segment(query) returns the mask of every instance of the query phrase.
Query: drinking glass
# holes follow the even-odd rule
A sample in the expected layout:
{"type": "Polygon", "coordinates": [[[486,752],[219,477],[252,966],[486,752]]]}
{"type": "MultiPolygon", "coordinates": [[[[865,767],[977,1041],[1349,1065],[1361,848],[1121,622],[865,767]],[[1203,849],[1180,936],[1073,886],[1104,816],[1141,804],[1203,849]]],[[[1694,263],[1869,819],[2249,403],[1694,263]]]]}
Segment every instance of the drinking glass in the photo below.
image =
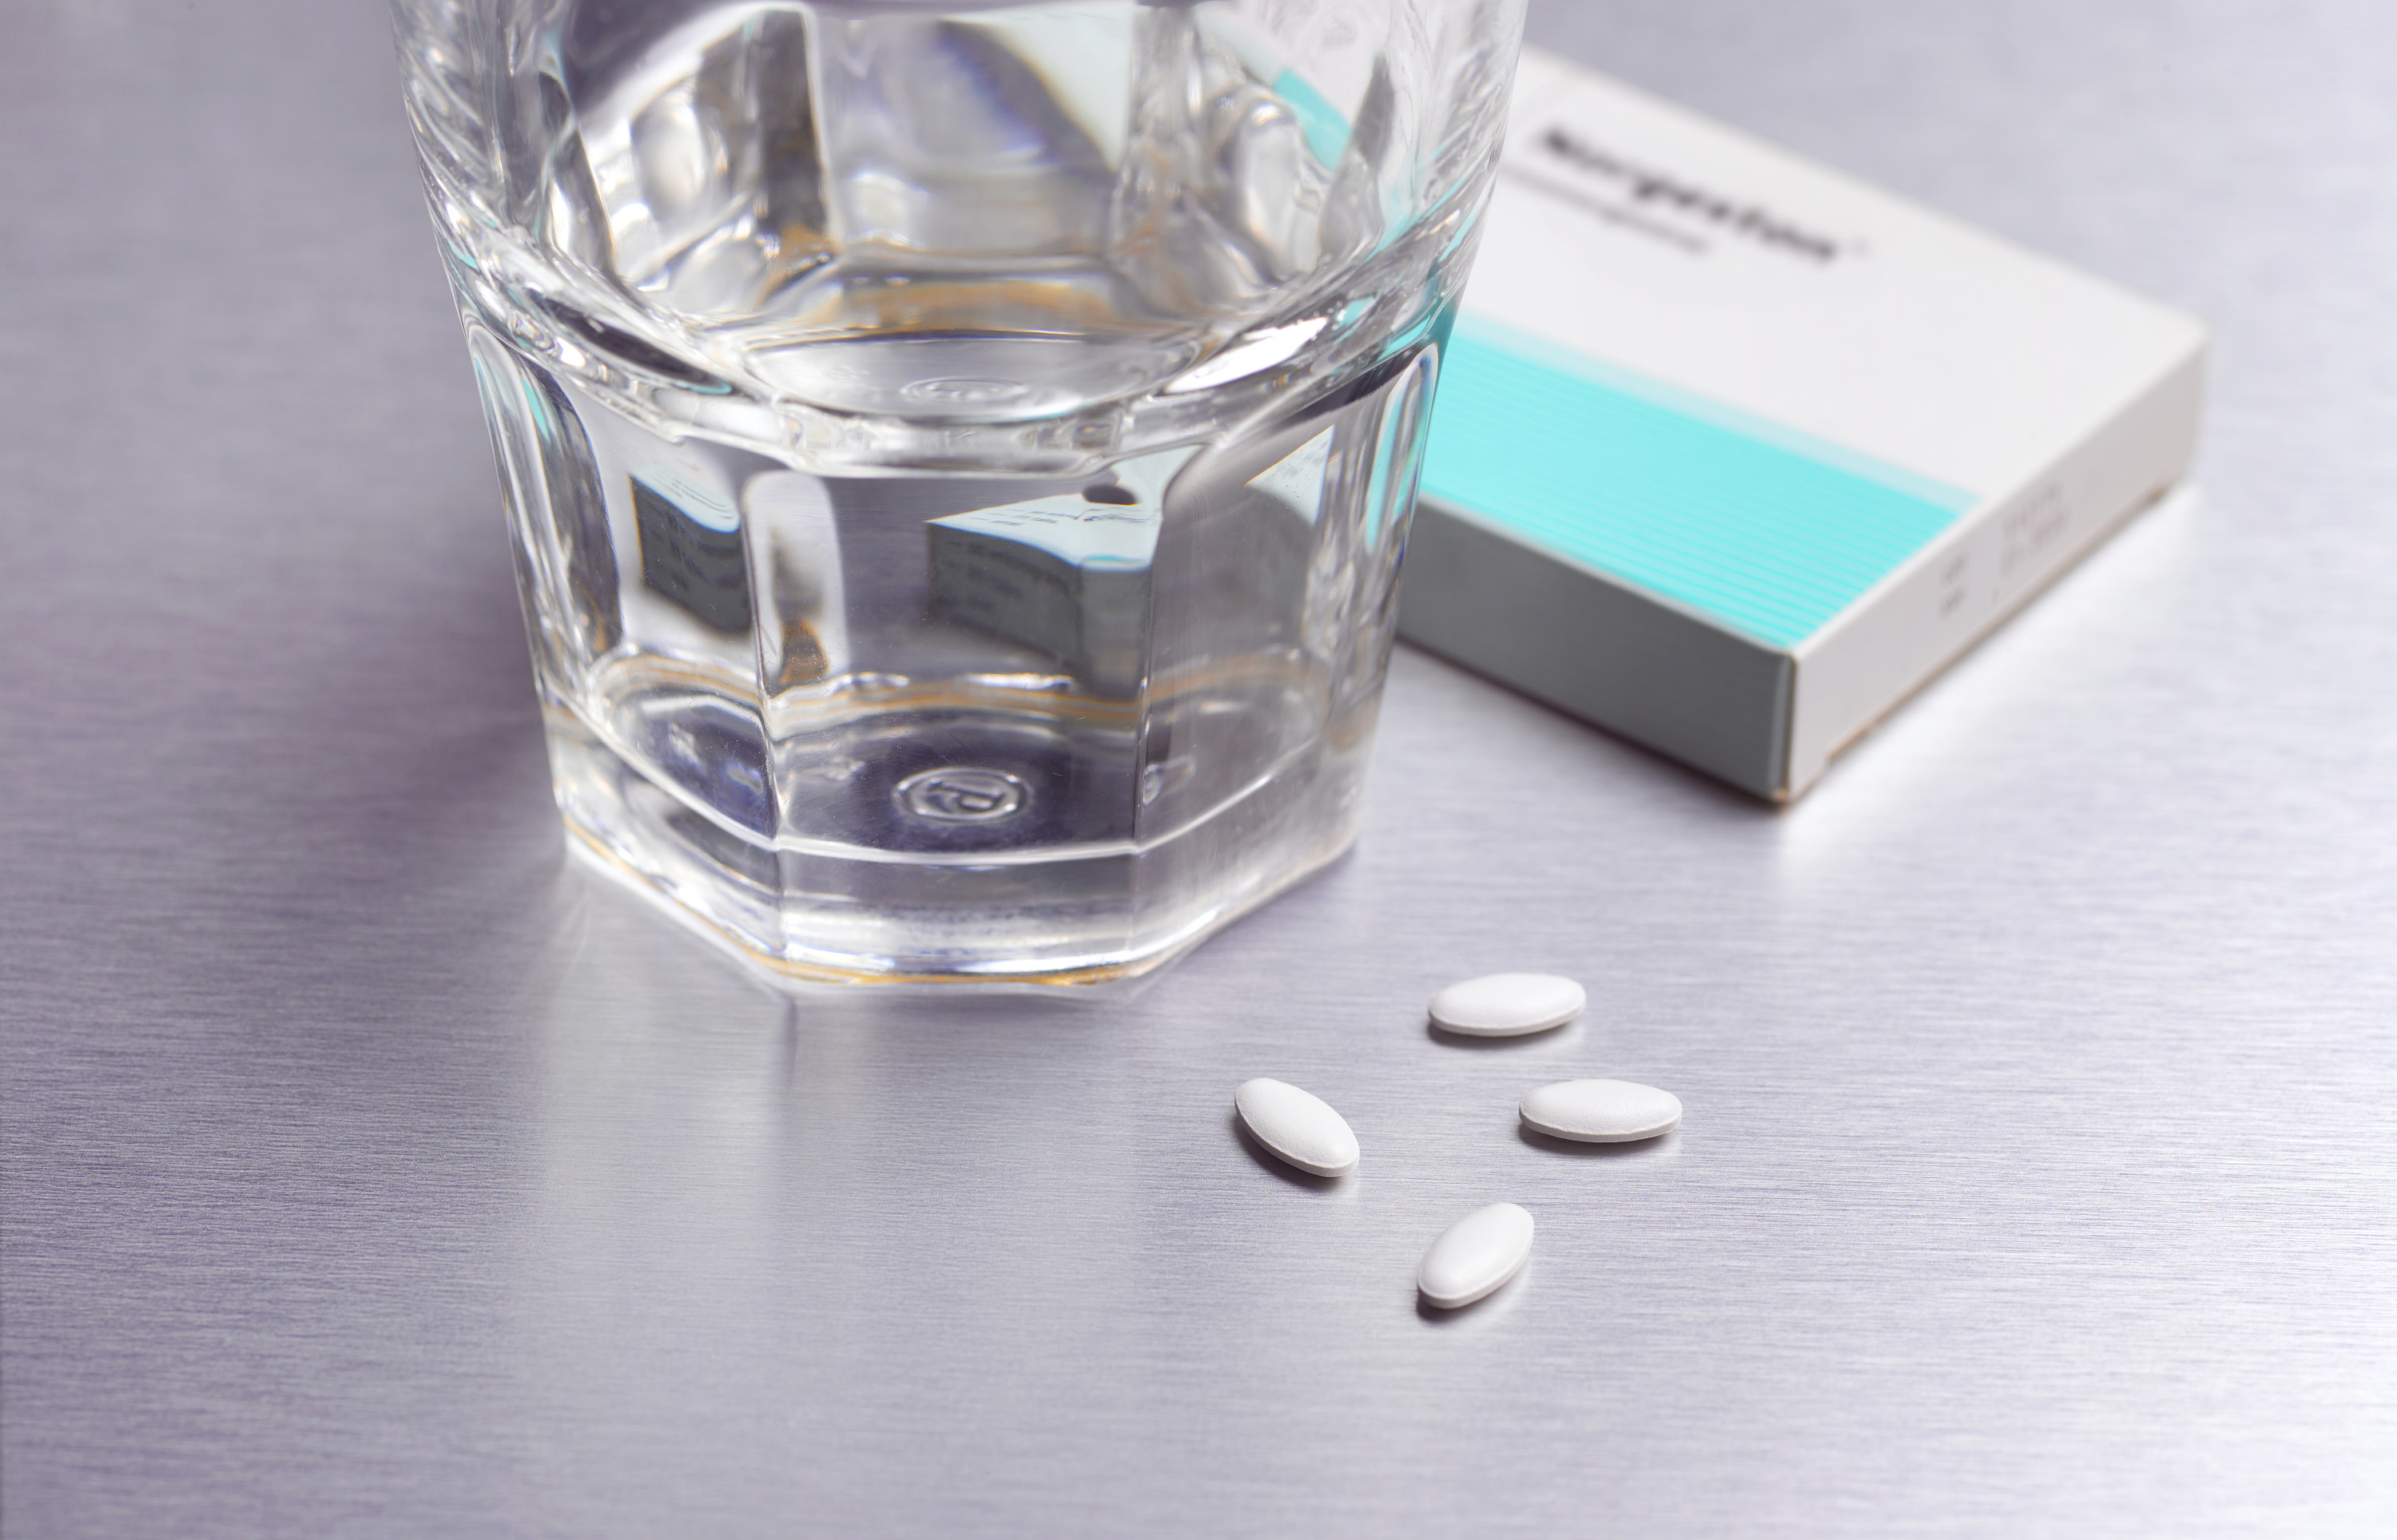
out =
{"type": "Polygon", "coordinates": [[[1353,837],[1427,415],[1493,167],[1521,21],[1520,0],[1079,0],[1043,5],[747,0],[393,0],[408,110],[496,453],[560,807],[577,846],[789,979],[1090,982],[1142,973],[1336,856],[1353,837]]]}

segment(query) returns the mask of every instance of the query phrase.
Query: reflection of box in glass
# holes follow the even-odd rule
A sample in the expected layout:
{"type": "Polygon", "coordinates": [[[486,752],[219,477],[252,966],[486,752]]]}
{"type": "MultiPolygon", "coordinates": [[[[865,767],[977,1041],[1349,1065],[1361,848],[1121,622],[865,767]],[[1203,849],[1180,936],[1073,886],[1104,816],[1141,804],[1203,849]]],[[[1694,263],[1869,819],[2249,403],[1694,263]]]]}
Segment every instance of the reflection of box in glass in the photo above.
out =
{"type": "Polygon", "coordinates": [[[1161,598],[1154,585],[1166,488],[1192,453],[1185,447],[1117,465],[1114,483],[928,520],[930,592],[935,613],[1038,652],[1097,693],[1118,695],[1140,688],[1147,675],[1158,607],[1182,613],[1197,654],[1219,660],[1233,652],[1296,646],[1306,617],[1309,568],[1333,434],[1326,427],[1291,446],[1288,434],[1260,436],[1246,447],[1278,454],[1266,467],[1226,486],[1223,478],[1252,468],[1222,452],[1211,463],[1215,474],[1176,494],[1172,591],[1161,598]]]}
{"type": "Polygon", "coordinates": [[[664,467],[630,479],[645,584],[716,630],[737,632],[748,629],[752,614],[747,570],[738,513],[730,503],[695,481],[664,467]]]}
{"type": "Polygon", "coordinates": [[[1782,800],[1806,790],[1839,750],[2184,471],[2194,451],[2205,336],[2198,323],[1530,49],[1525,52],[1489,224],[1444,369],[1408,559],[1400,629],[1414,641],[1761,795],[1782,800]]]}
{"type": "Polygon", "coordinates": [[[1145,663],[1152,563],[1158,541],[1159,514],[1146,499],[1120,505],[1067,494],[937,518],[928,524],[931,588],[938,612],[1044,654],[1092,688],[1118,693],[1137,686],[1145,663]]]}

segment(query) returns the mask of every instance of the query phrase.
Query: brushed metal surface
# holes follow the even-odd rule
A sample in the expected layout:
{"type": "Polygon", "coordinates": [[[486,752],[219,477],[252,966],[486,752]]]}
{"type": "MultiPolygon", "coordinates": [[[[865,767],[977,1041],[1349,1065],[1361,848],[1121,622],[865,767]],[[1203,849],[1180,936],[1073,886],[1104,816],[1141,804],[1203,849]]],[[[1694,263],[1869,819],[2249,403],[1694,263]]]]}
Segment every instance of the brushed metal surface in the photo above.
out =
{"type": "Polygon", "coordinates": [[[907,1534],[2378,1535],[2397,1529],[2397,20],[2372,3],[2089,6],[2056,0],[1549,0],[1533,37],[2207,315],[2221,343],[2202,491],[2143,519],[1778,816],[1416,653],[1396,661],[1365,838],[1355,856],[1125,1001],[783,1001],[561,856],[482,429],[417,198],[377,7],[28,0],[0,18],[0,1009],[5,1015],[5,1211],[0,1225],[0,1532],[48,1537],[907,1534]],[[1433,1040],[1420,1012],[1436,985],[1504,968],[1586,979],[1590,1015],[1557,1035],[1479,1047],[1433,1040]],[[1538,1215],[1537,1255],[1516,1284],[1452,1321],[1418,1312],[1413,1270],[1447,1222],[1501,1198],[1538,1215]],[[1687,1121],[1657,1146],[1573,1149],[1519,1135],[1512,1109],[1529,1086],[1589,1074],[1673,1090],[1687,1121]],[[1327,1188],[1265,1165],[1231,1131],[1231,1088],[1264,1074],[1325,1096],[1363,1141],[1357,1176],[1327,1188]]]}

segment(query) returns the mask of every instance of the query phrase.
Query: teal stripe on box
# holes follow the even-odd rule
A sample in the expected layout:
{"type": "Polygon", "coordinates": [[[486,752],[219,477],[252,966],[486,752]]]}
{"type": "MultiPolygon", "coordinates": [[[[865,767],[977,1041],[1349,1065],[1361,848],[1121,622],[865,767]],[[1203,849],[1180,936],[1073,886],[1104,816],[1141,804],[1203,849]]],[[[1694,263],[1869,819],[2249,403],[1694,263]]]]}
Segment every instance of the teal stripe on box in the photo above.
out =
{"type": "Polygon", "coordinates": [[[1425,496],[1467,510],[1575,560],[1695,609],[1774,647],[1790,647],[1813,633],[1953,523],[1976,498],[1970,494],[1469,317],[1459,322],[1443,361],[1422,485],[1425,496]]]}

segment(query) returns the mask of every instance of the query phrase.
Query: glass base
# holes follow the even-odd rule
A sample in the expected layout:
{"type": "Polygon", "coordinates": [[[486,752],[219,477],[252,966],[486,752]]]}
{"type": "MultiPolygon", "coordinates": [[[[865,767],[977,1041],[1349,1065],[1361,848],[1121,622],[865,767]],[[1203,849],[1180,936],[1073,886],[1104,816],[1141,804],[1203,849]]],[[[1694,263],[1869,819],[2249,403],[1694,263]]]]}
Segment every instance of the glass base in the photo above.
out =
{"type": "Polygon", "coordinates": [[[663,904],[678,918],[783,984],[1019,985],[1088,988],[1149,973],[1338,857],[1351,843],[1375,702],[1363,703],[1319,739],[1203,819],[1156,842],[1095,841],[1011,860],[1004,852],[896,852],[796,839],[771,843],[645,774],[565,705],[553,701],[544,710],[555,790],[569,835],[600,868],[663,904]]]}

